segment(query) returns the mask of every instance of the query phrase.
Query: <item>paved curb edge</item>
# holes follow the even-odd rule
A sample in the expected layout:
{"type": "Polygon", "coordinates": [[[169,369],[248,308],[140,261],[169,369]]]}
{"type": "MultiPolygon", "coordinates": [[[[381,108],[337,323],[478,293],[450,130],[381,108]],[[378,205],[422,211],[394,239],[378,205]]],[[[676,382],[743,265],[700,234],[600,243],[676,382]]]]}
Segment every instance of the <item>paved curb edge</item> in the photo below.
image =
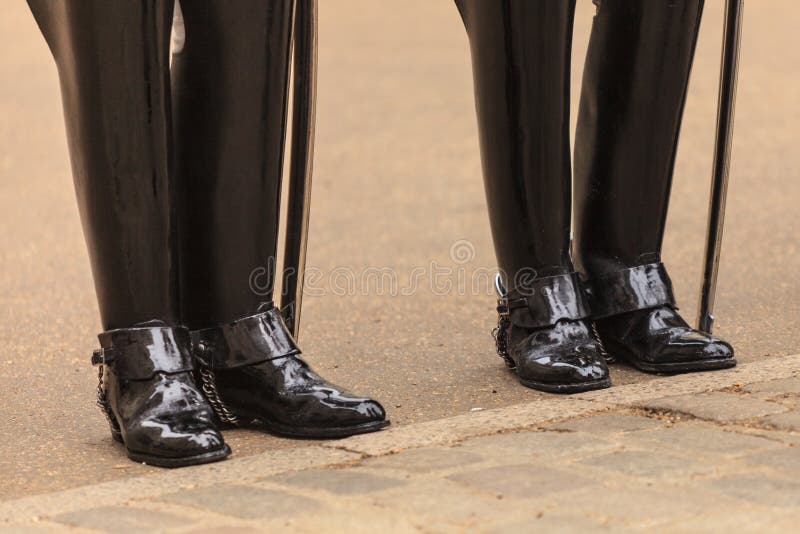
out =
{"type": "Polygon", "coordinates": [[[0,503],[0,523],[10,523],[82,509],[120,504],[138,498],[150,498],[189,488],[236,482],[305,469],[346,465],[370,457],[392,454],[406,449],[456,443],[468,438],[527,429],[550,421],[568,419],[639,404],[660,398],[721,389],[738,383],[753,382],[789,377],[800,373],[800,354],[767,358],[731,369],[713,372],[661,377],[639,383],[571,396],[554,396],[522,404],[465,414],[439,420],[391,428],[376,434],[363,435],[313,446],[282,450],[228,460],[220,463],[160,472],[156,474],[79,487],[56,492],[26,497],[0,503]]]}

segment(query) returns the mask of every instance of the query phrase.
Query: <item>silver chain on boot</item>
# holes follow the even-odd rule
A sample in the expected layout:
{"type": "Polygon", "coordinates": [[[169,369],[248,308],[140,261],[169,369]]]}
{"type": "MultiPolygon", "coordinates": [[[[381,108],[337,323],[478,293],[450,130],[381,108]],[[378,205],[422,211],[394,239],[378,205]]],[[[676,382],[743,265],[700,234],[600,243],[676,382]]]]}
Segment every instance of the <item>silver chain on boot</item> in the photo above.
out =
{"type": "Polygon", "coordinates": [[[616,359],[613,355],[609,354],[606,349],[599,334],[597,327],[596,322],[592,321],[591,326],[592,333],[598,345],[600,354],[605,360],[608,364],[615,363],[616,359]]]}
{"type": "Polygon", "coordinates": [[[112,433],[120,434],[121,430],[118,422],[114,416],[107,398],[106,391],[103,383],[104,365],[98,365],[98,375],[97,398],[96,403],[103,413],[111,429],[112,433]]]}
{"type": "Polygon", "coordinates": [[[230,411],[222,399],[217,388],[215,376],[213,370],[206,367],[200,366],[199,370],[199,374],[201,382],[201,388],[209,403],[220,421],[227,424],[238,426],[240,422],[239,418],[230,411]]]}
{"type": "Polygon", "coordinates": [[[491,332],[495,342],[497,354],[502,358],[509,369],[516,369],[516,363],[511,357],[508,352],[508,331],[510,327],[509,311],[505,288],[503,286],[501,276],[498,272],[495,277],[495,288],[499,298],[497,302],[498,322],[496,327],[491,332]]]}
{"type": "Polygon", "coordinates": [[[516,363],[511,357],[508,352],[508,329],[510,325],[509,316],[498,311],[498,321],[497,325],[492,331],[492,335],[495,341],[497,354],[502,358],[507,366],[511,369],[516,369],[516,363]]]}

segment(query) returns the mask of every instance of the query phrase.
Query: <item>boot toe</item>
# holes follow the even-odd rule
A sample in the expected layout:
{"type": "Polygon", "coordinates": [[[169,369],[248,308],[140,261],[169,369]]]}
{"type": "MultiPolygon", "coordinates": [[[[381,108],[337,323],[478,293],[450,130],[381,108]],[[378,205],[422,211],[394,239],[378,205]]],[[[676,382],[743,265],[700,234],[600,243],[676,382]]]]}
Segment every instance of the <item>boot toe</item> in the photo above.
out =
{"type": "Polygon", "coordinates": [[[593,382],[608,378],[609,374],[608,369],[605,362],[593,362],[583,358],[572,362],[561,362],[553,365],[550,373],[548,373],[544,381],[552,383],[582,383],[593,382]]]}
{"type": "Polygon", "coordinates": [[[541,356],[534,358],[521,358],[517,371],[518,377],[524,381],[553,385],[582,385],[606,380],[610,377],[607,365],[600,354],[590,356],[571,353],[565,355],[541,356]]]}
{"type": "Polygon", "coordinates": [[[597,322],[599,333],[605,344],[638,369],[646,372],[665,373],[674,373],[700,371],[729,368],[736,365],[733,347],[728,343],[691,327],[677,312],[674,307],[666,305],[652,309],[645,309],[610,317],[597,322]]]}
{"type": "Polygon", "coordinates": [[[694,330],[689,331],[666,341],[653,352],[657,355],[654,361],[668,363],[682,363],[706,360],[723,360],[733,358],[734,354],[733,347],[728,343],[694,330]]]}
{"type": "Polygon", "coordinates": [[[381,404],[374,400],[367,398],[352,398],[337,396],[323,401],[324,408],[320,406],[318,410],[312,410],[312,418],[307,422],[314,426],[334,428],[358,427],[385,421],[386,413],[381,404]]]}
{"type": "Polygon", "coordinates": [[[386,419],[386,411],[380,403],[371,399],[365,399],[355,407],[354,412],[358,415],[354,418],[358,420],[358,424],[364,424],[383,421],[386,419]]]}
{"type": "Polygon", "coordinates": [[[716,339],[714,339],[704,347],[700,356],[704,359],[728,359],[734,357],[734,350],[732,346],[726,342],[716,339]]]}
{"type": "Polygon", "coordinates": [[[130,451],[168,458],[183,458],[196,456],[223,449],[225,445],[223,437],[219,431],[204,421],[167,421],[154,419],[143,421],[135,427],[128,429],[125,438],[126,448],[130,451]]]}
{"type": "Polygon", "coordinates": [[[608,368],[604,361],[602,362],[596,362],[575,368],[574,377],[576,381],[590,382],[605,379],[609,377],[609,373],[608,368]]]}

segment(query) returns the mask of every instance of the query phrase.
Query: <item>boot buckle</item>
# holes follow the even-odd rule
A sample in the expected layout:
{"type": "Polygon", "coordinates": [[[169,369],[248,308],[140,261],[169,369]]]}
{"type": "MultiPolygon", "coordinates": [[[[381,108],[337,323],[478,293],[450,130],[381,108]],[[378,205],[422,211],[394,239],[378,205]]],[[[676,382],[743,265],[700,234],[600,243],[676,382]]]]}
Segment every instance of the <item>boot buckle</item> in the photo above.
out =
{"type": "Polygon", "coordinates": [[[495,289],[498,295],[497,306],[497,312],[502,317],[506,317],[510,314],[509,301],[506,290],[503,286],[501,275],[500,273],[496,273],[494,280],[495,289]]]}
{"type": "Polygon", "coordinates": [[[104,349],[99,349],[94,351],[91,358],[91,362],[92,366],[98,366],[104,364],[104,349]]]}
{"type": "Polygon", "coordinates": [[[497,310],[499,316],[504,317],[508,317],[510,313],[509,307],[509,303],[507,298],[499,298],[497,301],[497,306],[496,310],[497,310]]]}
{"type": "Polygon", "coordinates": [[[104,365],[111,362],[111,358],[112,350],[110,349],[101,348],[94,351],[91,357],[91,362],[92,366],[97,366],[104,365]]]}

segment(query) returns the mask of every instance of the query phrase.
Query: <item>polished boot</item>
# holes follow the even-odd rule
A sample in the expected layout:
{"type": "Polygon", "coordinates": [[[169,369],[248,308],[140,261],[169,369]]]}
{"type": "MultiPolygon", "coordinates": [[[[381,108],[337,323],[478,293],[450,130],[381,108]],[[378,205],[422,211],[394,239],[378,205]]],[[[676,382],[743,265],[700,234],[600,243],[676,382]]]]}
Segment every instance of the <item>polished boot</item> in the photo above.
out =
{"type": "Polygon", "coordinates": [[[534,389],[555,393],[574,393],[611,386],[604,350],[596,338],[591,326],[585,319],[589,315],[577,275],[572,274],[540,278],[526,287],[525,291],[515,290],[499,300],[498,311],[500,318],[495,334],[498,346],[498,353],[505,359],[507,366],[515,371],[521,384],[534,389]]]}
{"type": "Polygon", "coordinates": [[[569,140],[569,77],[574,1],[484,0],[455,0],[467,29],[471,50],[484,179],[496,256],[508,291],[499,304],[500,320],[496,333],[499,351],[524,385],[545,391],[569,393],[610,386],[608,368],[588,321],[589,312],[570,258],[571,178],[569,140]]]}
{"type": "Polygon", "coordinates": [[[224,460],[231,452],[216,427],[213,411],[197,387],[194,379],[189,334],[185,329],[156,326],[144,326],[136,328],[112,330],[99,335],[101,347],[93,356],[93,363],[100,366],[100,379],[98,404],[107,416],[113,438],[124,444],[129,458],[134,461],[162,467],[178,467],[224,460]]]}
{"type": "Polygon", "coordinates": [[[644,371],[673,372],[722,368],[734,366],[733,349],[727,343],[693,329],[678,315],[669,277],[660,257],[681,120],[703,5],[703,0],[632,2],[625,0],[599,0],[586,60],[575,146],[575,233],[573,257],[586,282],[594,320],[606,348],[644,371]]]}
{"type": "Polygon", "coordinates": [[[736,365],[731,345],[710,335],[691,328],[677,312],[673,306],[665,305],[616,315],[596,322],[599,334],[611,352],[625,359],[640,370],[648,372],[672,373],[729,368],[736,365]]]}
{"type": "Polygon", "coordinates": [[[293,4],[292,0],[193,0],[182,5],[187,38],[182,51],[173,57],[173,95],[176,138],[176,171],[180,226],[180,275],[182,323],[191,329],[207,396],[223,422],[245,424],[255,419],[272,432],[295,437],[338,437],[376,430],[388,425],[383,408],[373,400],[349,395],[326,383],[296,356],[300,353],[271,302],[276,262],[280,193],[283,162],[293,4]]]}
{"type": "Polygon", "coordinates": [[[311,370],[306,362],[298,357],[300,353],[276,308],[266,305],[263,312],[221,326],[191,332],[204,390],[222,422],[242,425],[255,422],[274,434],[302,438],[337,438],[374,431],[388,426],[385,411],[379,403],[368,398],[355,396],[327,382],[311,370]]]}
{"type": "Polygon", "coordinates": [[[230,452],[215,428],[211,409],[193,382],[188,332],[168,326],[179,324],[175,235],[170,159],[171,127],[169,99],[169,42],[173,2],[169,0],[29,0],[29,4],[53,54],[58,69],[76,194],[91,263],[103,328],[108,331],[100,336],[102,348],[93,358],[100,366],[99,403],[108,417],[114,438],[123,442],[132,460],[173,467],[223,459],[230,452]]]}

